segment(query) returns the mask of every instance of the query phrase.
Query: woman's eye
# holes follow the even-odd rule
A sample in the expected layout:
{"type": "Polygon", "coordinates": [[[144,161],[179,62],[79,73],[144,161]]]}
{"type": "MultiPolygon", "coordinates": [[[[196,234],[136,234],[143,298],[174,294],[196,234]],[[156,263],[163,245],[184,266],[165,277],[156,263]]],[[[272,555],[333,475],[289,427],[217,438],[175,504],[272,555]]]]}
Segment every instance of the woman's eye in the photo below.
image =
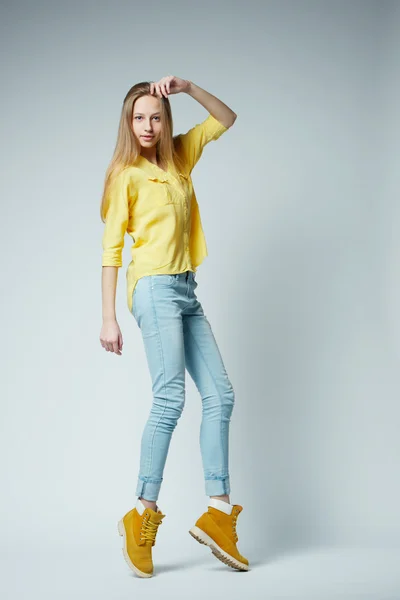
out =
{"type": "MultiPolygon", "coordinates": [[[[136,116],[135,119],[141,119],[141,116],[136,116]]],[[[160,120],[160,117],[156,116],[156,117],[153,118],[160,120]]]]}

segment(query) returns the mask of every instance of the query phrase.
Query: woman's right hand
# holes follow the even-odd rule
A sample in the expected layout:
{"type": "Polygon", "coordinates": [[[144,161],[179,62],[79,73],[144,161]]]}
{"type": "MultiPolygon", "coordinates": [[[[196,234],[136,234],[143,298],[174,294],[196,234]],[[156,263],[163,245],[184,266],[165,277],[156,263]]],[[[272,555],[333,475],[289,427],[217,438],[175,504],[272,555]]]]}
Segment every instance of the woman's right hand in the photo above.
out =
{"type": "Polygon", "coordinates": [[[122,355],[123,340],[121,331],[117,322],[115,319],[111,320],[103,321],[100,336],[100,340],[101,344],[106,351],[115,353],[118,355],[122,355]]]}

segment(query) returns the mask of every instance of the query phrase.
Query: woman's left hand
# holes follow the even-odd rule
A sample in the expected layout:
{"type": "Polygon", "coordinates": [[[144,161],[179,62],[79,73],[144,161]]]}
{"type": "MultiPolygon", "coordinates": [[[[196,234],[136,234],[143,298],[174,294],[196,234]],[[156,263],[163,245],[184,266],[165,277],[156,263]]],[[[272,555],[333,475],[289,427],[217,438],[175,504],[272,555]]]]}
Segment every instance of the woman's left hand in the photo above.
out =
{"type": "Polygon", "coordinates": [[[164,77],[157,82],[151,82],[150,87],[150,94],[157,93],[161,99],[162,95],[163,96],[168,99],[168,95],[182,92],[186,92],[190,87],[190,81],[184,80],[177,77],[171,75],[164,77]]]}

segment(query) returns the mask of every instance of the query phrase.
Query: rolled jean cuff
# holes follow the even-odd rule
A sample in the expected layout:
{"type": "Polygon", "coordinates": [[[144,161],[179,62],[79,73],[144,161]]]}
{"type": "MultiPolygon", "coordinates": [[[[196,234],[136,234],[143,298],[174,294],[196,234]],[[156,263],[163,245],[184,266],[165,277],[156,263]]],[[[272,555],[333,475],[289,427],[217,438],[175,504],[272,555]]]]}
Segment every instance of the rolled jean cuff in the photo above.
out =
{"type": "Polygon", "coordinates": [[[230,480],[229,476],[225,477],[209,479],[205,479],[205,492],[207,496],[228,495],[230,494],[230,480]]]}
{"type": "Polygon", "coordinates": [[[157,501],[159,494],[162,482],[162,480],[154,481],[156,480],[145,481],[139,477],[137,483],[136,491],[135,495],[138,497],[142,497],[147,500],[152,501],[157,501]]]}

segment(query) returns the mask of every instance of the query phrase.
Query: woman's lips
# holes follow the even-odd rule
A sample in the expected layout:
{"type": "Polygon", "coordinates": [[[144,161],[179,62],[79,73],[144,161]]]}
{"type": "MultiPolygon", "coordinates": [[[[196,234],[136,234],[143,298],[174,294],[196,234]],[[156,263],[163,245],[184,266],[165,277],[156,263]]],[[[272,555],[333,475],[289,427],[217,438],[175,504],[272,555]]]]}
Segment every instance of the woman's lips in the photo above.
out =
{"type": "Polygon", "coordinates": [[[143,136],[141,137],[147,140],[151,139],[155,136],[143,136]]]}

